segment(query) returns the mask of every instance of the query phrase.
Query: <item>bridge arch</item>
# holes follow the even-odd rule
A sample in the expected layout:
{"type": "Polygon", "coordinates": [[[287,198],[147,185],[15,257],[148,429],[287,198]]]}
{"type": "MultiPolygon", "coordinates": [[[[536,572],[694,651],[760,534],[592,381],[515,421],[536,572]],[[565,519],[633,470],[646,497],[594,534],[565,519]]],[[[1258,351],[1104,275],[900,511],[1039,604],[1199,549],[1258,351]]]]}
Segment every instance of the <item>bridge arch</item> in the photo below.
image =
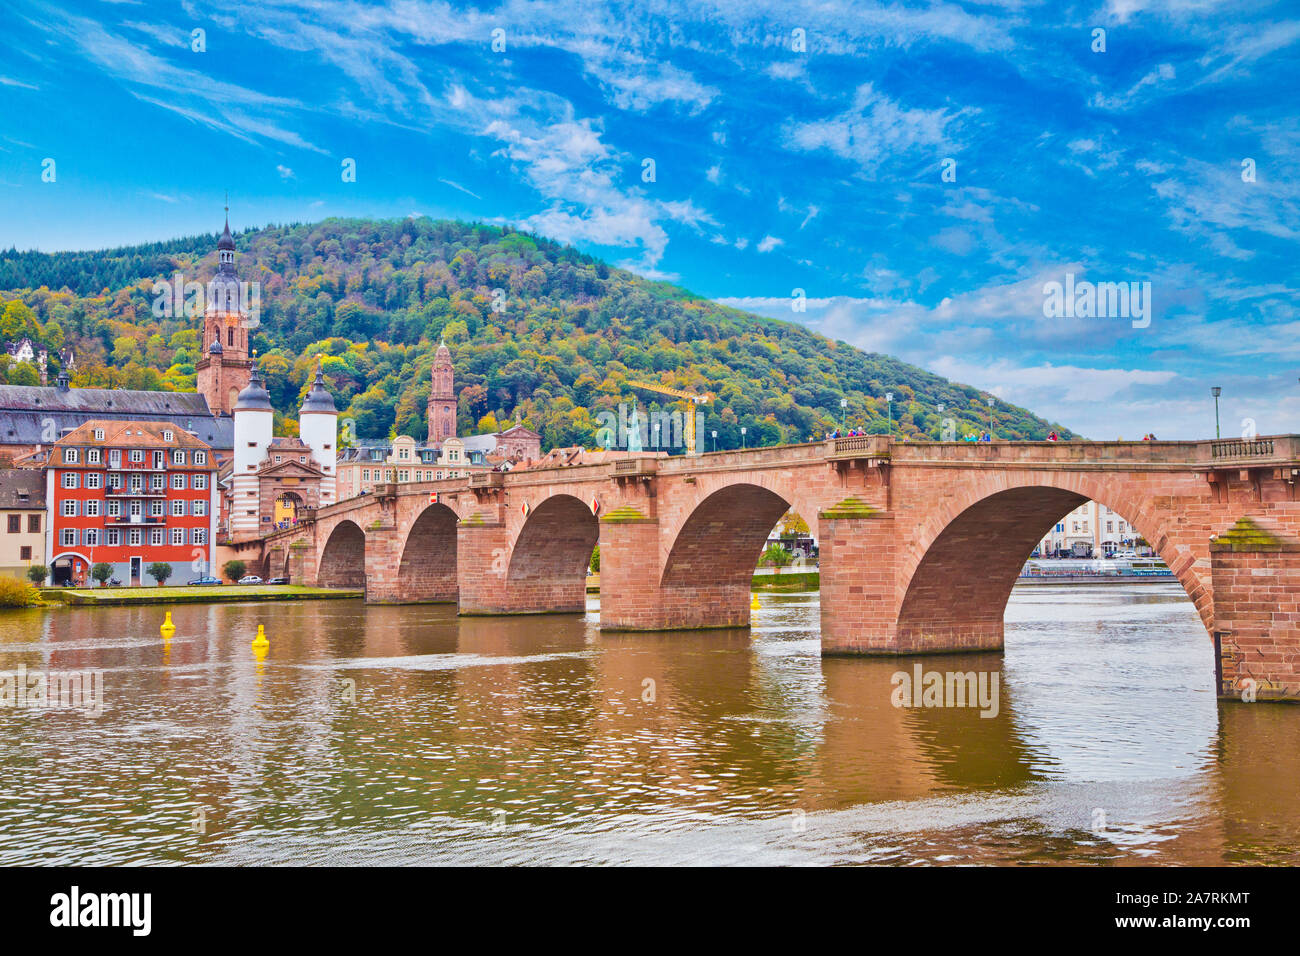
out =
{"type": "Polygon", "coordinates": [[[547,498],[528,513],[511,549],[506,578],[506,587],[512,605],[535,608],[541,611],[582,613],[586,607],[586,576],[591,556],[599,538],[599,523],[589,506],[578,498],[567,494],[557,494],[547,498]]]}
{"type": "Polygon", "coordinates": [[[458,593],[457,578],[457,514],[445,504],[436,503],[428,506],[413,521],[407,534],[398,566],[398,590],[404,602],[456,602],[458,593]]]}
{"type": "Polygon", "coordinates": [[[365,534],[355,522],[346,519],[338,522],[329,535],[321,552],[317,574],[317,579],[319,587],[361,589],[366,585],[365,557],[365,534]]]}
{"type": "Polygon", "coordinates": [[[691,509],[672,538],[659,583],[665,607],[665,619],[670,627],[743,626],[749,624],[750,598],[753,575],[767,539],[780,518],[792,507],[788,497],[762,485],[743,482],[724,485],[708,494],[691,509]]]}
{"type": "Polygon", "coordinates": [[[1195,555],[1172,535],[1167,521],[1105,482],[1074,476],[1059,482],[1044,474],[1024,479],[1001,482],[999,487],[978,486],[953,496],[926,518],[910,549],[902,555],[901,593],[896,632],[897,646],[922,651],[929,645],[944,647],[1002,647],[1005,609],[1022,567],[1036,545],[1062,517],[1092,499],[1123,516],[1148,542],[1167,564],[1194,603],[1208,632],[1213,626],[1213,613],[1211,593],[1195,567],[1195,555]]]}

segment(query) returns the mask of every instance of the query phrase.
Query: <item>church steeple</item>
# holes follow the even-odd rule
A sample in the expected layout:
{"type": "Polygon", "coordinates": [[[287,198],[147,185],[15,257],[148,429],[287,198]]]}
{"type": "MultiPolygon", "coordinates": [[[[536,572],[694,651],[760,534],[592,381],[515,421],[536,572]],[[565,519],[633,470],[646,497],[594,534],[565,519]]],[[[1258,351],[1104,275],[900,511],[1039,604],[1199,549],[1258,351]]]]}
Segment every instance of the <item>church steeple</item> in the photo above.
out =
{"type": "Polygon", "coordinates": [[[450,350],[443,340],[436,351],[432,369],[430,394],[427,407],[428,441],[430,445],[438,445],[456,434],[456,401],[454,387],[454,371],[450,350]]]}
{"type": "Polygon", "coordinates": [[[229,210],[228,201],[225,207],[225,220],[224,231],[218,242],[217,246],[219,253],[219,273],[234,275],[234,254],[236,246],[229,225],[229,210]]]}
{"type": "Polygon", "coordinates": [[[229,208],[227,199],[223,231],[217,243],[218,261],[216,272],[205,288],[206,297],[201,341],[208,344],[204,354],[196,365],[196,388],[205,398],[214,414],[232,414],[241,391],[249,384],[252,364],[249,354],[249,331],[245,287],[240,283],[235,264],[236,244],[229,226],[229,208]]]}

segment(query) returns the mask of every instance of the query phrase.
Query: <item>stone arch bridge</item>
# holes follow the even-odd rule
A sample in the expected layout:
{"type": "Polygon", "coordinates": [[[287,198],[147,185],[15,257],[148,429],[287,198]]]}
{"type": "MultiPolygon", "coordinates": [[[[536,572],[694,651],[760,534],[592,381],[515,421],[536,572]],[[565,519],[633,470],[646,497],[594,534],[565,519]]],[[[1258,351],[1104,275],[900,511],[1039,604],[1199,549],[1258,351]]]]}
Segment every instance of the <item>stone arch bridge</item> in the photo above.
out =
{"type": "Polygon", "coordinates": [[[298,526],[259,538],[261,573],[311,585],[364,588],[367,602],[457,602],[461,614],[579,613],[585,608],[585,573],[592,548],[601,546],[601,628],[656,630],[748,626],[751,577],[767,537],[780,516],[792,507],[814,526],[820,543],[822,640],[824,654],[911,654],[1001,649],[1005,606],[1026,556],[1061,517],[1090,498],[1123,515],[1163,558],[1185,588],[1215,644],[1220,694],[1230,695],[1252,677],[1260,697],[1300,697],[1300,436],[1187,442],[896,442],[881,435],[678,458],[635,456],[596,465],[472,475],[469,479],[382,486],[373,493],[308,512],[298,526]]]}

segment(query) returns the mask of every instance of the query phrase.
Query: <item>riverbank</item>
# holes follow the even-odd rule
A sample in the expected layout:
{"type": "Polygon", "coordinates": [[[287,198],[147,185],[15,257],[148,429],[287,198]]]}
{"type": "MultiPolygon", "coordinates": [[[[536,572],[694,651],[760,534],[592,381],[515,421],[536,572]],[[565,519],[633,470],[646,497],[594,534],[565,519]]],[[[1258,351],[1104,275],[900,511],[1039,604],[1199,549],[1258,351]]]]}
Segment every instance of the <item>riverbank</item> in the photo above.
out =
{"type": "Polygon", "coordinates": [[[264,586],[252,585],[222,586],[142,587],[49,590],[42,593],[42,598],[49,604],[62,603],[77,606],[110,606],[164,604],[186,604],[347,599],[358,599],[364,596],[363,590],[317,588],[289,585],[264,586]]]}
{"type": "Polygon", "coordinates": [[[1178,579],[1173,574],[1141,574],[1125,575],[1113,574],[1111,575],[1023,575],[1018,578],[1016,584],[1029,586],[1048,585],[1109,585],[1158,584],[1177,583],[1178,579]]]}

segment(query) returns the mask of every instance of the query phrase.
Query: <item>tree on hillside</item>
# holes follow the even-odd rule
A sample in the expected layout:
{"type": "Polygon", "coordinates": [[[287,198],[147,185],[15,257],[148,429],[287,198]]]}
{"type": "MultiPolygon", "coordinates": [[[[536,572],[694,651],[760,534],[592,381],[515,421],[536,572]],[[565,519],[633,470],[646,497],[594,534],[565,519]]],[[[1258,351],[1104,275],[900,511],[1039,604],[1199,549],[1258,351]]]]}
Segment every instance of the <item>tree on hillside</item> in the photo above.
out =
{"type": "Polygon", "coordinates": [[[40,385],[40,379],[38,371],[28,362],[17,362],[8,370],[5,377],[8,384],[17,385],[36,386],[40,385]]]}

